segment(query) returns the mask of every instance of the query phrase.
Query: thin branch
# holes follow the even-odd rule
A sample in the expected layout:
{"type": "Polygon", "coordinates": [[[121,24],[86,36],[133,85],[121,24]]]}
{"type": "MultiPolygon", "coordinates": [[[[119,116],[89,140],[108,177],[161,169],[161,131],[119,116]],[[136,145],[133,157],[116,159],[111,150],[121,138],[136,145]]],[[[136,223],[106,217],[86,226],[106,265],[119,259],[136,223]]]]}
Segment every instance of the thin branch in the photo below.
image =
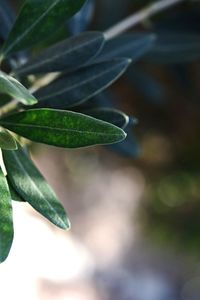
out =
{"type": "Polygon", "coordinates": [[[5,116],[3,115],[7,114],[12,111],[16,109],[19,103],[18,101],[14,99],[15,100],[13,100],[1,107],[0,108],[0,117],[5,116]]]}
{"type": "Polygon", "coordinates": [[[176,5],[179,3],[183,2],[185,0],[161,0],[149,5],[138,12],[128,17],[112,27],[106,31],[104,33],[106,40],[111,39],[119,35],[133,27],[139,23],[154,15],[155,14],[165,10],[172,6],[176,5]]]}

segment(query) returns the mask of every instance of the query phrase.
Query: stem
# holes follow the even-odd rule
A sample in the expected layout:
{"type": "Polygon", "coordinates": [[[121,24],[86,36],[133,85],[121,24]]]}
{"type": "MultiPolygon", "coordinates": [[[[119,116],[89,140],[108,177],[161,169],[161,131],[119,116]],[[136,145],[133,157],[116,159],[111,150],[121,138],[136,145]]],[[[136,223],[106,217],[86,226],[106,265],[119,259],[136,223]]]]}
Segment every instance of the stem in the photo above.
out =
{"type": "Polygon", "coordinates": [[[17,108],[17,107],[19,103],[17,100],[13,100],[11,101],[0,108],[0,117],[1,117],[6,114],[7,114],[11,111],[12,111],[17,108]]]}
{"type": "Polygon", "coordinates": [[[184,1],[185,0],[161,0],[149,5],[138,12],[128,17],[117,24],[110,28],[106,31],[104,33],[106,40],[112,39],[113,38],[128,30],[136,25],[141,22],[157,13],[165,10],[168,8],[184,1]]]}

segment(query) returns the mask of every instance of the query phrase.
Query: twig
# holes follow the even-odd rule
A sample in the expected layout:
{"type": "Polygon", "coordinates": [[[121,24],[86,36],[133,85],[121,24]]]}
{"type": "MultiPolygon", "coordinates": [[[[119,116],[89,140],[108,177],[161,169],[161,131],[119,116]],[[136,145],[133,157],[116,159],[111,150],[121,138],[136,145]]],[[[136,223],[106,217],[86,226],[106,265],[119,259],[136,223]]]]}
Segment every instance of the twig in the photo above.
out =
{"type": "Polygon", "coordinates": [[[6,114],[7,114],[11,111],[12,111],[17,108],[17,107],[19,103],[18,101],[14,99],[14,100],[11,101],[0,108],[0,117],[1,117],[6,114]]]}
{"type": "Polygon", "coordinates": [[[185,0],[161,0],[149,5],[138,12],[128,17],[117,24],[110,28],[106,31],[104,33],[106,39],[108,40],[113,38],[128,30],[139,23],[152,16],[157,13],[167,9],[168,8],[184,1],[185,0]]]}

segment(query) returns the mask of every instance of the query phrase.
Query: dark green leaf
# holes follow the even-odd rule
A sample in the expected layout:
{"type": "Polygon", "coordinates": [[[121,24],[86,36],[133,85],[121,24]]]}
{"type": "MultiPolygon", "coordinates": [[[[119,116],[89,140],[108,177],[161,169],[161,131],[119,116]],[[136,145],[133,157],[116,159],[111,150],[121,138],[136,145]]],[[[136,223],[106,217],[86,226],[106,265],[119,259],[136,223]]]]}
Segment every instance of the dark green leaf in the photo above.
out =
{"type": "Polygon", "coordinates": [[[43,143],[60,147],[73,148],[88,146],[98,144],[106,144],[118,142],[124,139],[126,135],[121,129],[113,125],[79,113],[59,110],[43,109],[35,109],[26,111],[6,117],[0,120],[1,125],[18,134],[33,141],[43,143]]]}
{"type": "Polygon", "coordinates": [[[160,33],[153,48],[150,51],[145,57],[146,61],[154,63],[165,63],[169,64],[180,63],[186,63],[198,60],[200,59],[200,39],[199,35],[195,34],[174,33],[170,32],[171,33],[160,33]]]}
{"type": "Polygon", "coordinates": [[[77,36],[70,38],[55,45],[49,48],[40,54],[36,56],[31,59],[24,65],[23,65],[15,71],[19,75],[42,73],[53,72],[58,71],[69,70],[78,68],[97,55],[97,54],[103,45],[104,41],[104,37],[102,33],[98,32],[88,32],[77,36]]]}
{"type": "Polygon", "coordinates": [[[83,4],[84,4],[85,0],[48,0],[42,1],[30,0],[26,0],[23,5],[20,13],[12,29],[4,46],[3,50],[4,56],[9,54],[32,46],[41,41],[49,36],[59,28],[63,23],[80,9],[83,4]]]}
{"type": "Polygon", "coordinates": [[[70,227],[66,214],[62,206],[59,202],[55,194],[40,173],[36,168],[33,163],[23,149],[18,145],[18,150],[14,151],[3,151],[3,156],[4,162],[8,175],[7,175],[11,183],[14,188],[22,198],[26,200],[36,210],[48,219],[54,224],[61,228],[65,229],[70,227]]]}
{"type": "Polygon", "coordinates": [[[97,119],[99,119],[113,124],[123,129],[128,125],[129,121],[129,117],[124,113],[116,109],[108,108],[97,108],[95,109],[85,110],[84,113],[97,119]]]}
{"type": "Polygon", "coordinates": [[[0,262],[4,262],[8,255],[9,254],[13,239],[13,223],[12,214],[11,197],[9,191],[8,185],[5,177],[3,174],[2,170],[0,168],[0,194],[1,192],[0,201],[0,262]]]}
{"type": "Polygon", "coordinates": [[[22,198],[14,188],[11,183],[8,177],[7,176],[7,180],[8,184],[11,197],[12,200],[14,201],[21,202],[25,202],[24,198],[23,200],[22,198]]]}
{"type": "Polygon", "coordinates": [[[1,127],[0,128],[0,148],[6,150],[16,150],[17,148],[17,144],[14,138],[8,131],[1,127]]]}
{"type": "Polygon", "coordinates": [[[120,77],[124,73],[131,61],[128,59],[118,59],[110,61],[100,63],[90,66],[86,67],[75,72],[70,74],[65,75],[59,78],[47,86],[39,90],[34,94],[37,99],[39,99],[39,102],[36,107],[64,108],[72,107],[80,104],[94,96],[104,90],[120,77]]]}
{"type": "Polygon", "coordinates": [[[153,47],[156,38],[154,34],[141,34],[137,33],[139,34],[129,34],[123,35],[113,39],[107,41],[99,57],[97,57],[97,61],[113,59],[114,58],[118,58],[127,57],[131,58],[133,62],[137,61],[153,47]]]}
{"type": "Polygon", "coordinates": [[[0,93],[12,96],[14,98],[25,105],[32,105],[36,103],[37,103],[37,101],[35,97],[29,93],[29,91],[20,83],[14,78],[8,75],[1,71],[0,72],[0,93]]]}

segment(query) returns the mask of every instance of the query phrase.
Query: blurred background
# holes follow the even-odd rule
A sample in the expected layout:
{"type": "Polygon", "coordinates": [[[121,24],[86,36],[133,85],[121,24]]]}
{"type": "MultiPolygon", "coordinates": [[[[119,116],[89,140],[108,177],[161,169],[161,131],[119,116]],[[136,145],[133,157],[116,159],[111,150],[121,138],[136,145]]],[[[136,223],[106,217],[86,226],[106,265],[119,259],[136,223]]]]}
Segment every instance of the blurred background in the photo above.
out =
{"type": "MultiPolygon", "coordinates": [[[[23,203],[14,203],[15,240],[8,260],[0,266],[0,281],[1,299],[8,300],[18,298],[22,300],[182,300],[200,300],[200,121],[200,63],[200,5],[198,1],[185,1],[184,3],[157,15],[134,28],[133,32],[155,32],[161,47],[160,56],[145,56],[131,66],[123,77],[108,90],[97,98],[88,101],[99,101],[109,107],[115,107],[138,119],[138,125],[128,128],[128,137],[125,142],[111,147],[95,147],[79,150],[65,150],[41,145],[31,146],[32,157],[43,174],[59,196],[69,215],[72,225],[71,232],[64,232],[54,227],[23,203]],[[190,48],[193,43],[198,50],[190,56],[190,48]],[[181,56],[181,48],[186,54],[181,56]]],[[[88,0],[82,11],[66,24],[66,34],[77,34],[86,30],[104,30],[153,1],[125,0],[100,0],[92,1],[88,0]]],[[[18,1],[13,1],[13,7],[17,8],[18,1]]]]}

